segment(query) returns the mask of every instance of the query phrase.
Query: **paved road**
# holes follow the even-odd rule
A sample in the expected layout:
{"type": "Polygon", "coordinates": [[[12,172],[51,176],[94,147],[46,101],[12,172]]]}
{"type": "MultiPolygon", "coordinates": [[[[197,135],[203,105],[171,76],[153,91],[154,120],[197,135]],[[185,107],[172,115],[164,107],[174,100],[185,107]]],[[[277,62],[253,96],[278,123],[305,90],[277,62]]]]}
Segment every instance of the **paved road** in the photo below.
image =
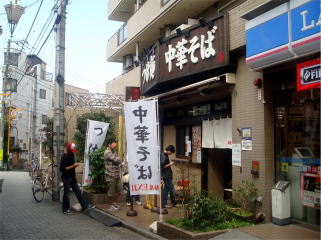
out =
{"type": "Polygon", "coordinates": [[[0,199],[0,239],[114,239],[144,239],[143,237],[127,229],[119,227],[108,227],[87,216],[82,213],[74,212],[73,215],[66,215],[62,214],[60,203],[52,202],[49,196],[45,195],[44,201],[38,203],[33,200],[31,188],[31,182],[28,173],[24,172],[8,172],[0,171],[0,179],[5,178],[0,199]]]}

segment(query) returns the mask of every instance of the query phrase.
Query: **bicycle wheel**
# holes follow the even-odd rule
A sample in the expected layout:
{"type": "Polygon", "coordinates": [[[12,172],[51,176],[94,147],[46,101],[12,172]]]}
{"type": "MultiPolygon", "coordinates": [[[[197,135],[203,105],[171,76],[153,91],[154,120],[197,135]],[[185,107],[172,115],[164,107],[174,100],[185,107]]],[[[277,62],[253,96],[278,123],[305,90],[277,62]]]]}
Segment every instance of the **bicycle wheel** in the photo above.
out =
{"type": "Polygon", "coordinates": [[[43,200],[44,196],[44,192],[42,190],[42,184],[39,178],[36,178],[33,183],[32,190],[34,199],[38,202],[41,202],[43,200]]]}

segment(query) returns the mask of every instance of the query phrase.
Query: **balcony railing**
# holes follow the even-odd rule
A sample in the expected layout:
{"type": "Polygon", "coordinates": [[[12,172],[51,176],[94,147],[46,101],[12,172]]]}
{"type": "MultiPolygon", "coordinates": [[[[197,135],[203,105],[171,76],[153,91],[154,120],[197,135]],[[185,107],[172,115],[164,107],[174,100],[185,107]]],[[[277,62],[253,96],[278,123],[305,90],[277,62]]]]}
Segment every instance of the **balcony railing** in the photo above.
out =
{"type": "Polygon", "coordinates": [[[140,87],[140,76],[141,70],[140,65],[139,67],[135,67],[131,70],[127,72],[122,74],[109,82],[106,85],[106,93],[111,94],[121,95],[125,95],[125,91],[124,90],[126,86],[136,87],[140,87]]]}

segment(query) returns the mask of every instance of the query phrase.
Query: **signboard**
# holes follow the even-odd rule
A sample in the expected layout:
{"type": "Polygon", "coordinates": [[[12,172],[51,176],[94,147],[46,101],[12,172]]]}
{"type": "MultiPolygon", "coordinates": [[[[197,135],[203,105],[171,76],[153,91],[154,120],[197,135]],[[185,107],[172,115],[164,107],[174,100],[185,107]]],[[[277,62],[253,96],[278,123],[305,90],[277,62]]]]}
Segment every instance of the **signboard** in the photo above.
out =
{"type": "Polygon", "coordinates": [[[249,151],[253,150],[252,149],[252,129],[251,127],[247,127],[245,128],[241,128],[241,140],[242,150],[249,151]]]}
{"type": "Polygon", "coordinates": [[[213,20],[213,27],[198,25],[196,27],[190,30],[190,35],[188,39],[184,35],[173,38],[166,44],[160,45],[160,57],[159,61],[160,67],[160,81],[165,82],[174,79],[216,68],[227,64],[229,56],[227,49],[227,45],[226,30],[227,30],[225,18],[223,16],[213,20]]]}
{"type": "Polygon", "coordinates": [[[125,99],[126,101],[133,100],[138,100],[140,97],[140,88],[138,87],[127,87],[126,85],[126,95],[125,99]]]}
{"type": "Polygon", "coordinates": [[[297,65],[297,91],[300,91],[315,88],[320,87],[321,81],[320,83],[321,75],[321,65],[320,58],[312,60],[298,64],[297,65]]]}
{"type": "Polygon", "coordinates": [[[320,51],[320,38],[321,40],[320,29],[321,20],[320,17],[320,0],[304,0],[300,1],[294,0],[290,0],[290,3],[285,3],[246,22],[246,63],[252,68],[259,68],[285,60],[290,60],[307,53],[314,53],[320,51]]]}
{"type": "Polygon", "coordinates": [[[317,174],[309,173],[305,173],[301,175],[301,198],[302,204],[308,207],[320,209],[320,199],[321,175],[317,174]]]}
{"type": "Polygon", "coordinates": [[[202,159],[201,148],[202,148],[201,143],[202,136],[201,135],[201,130],[202,132],[201,126],[193,126],[192,129],[192,161],[197,163],[201,163],[202,159]]]}
{"type": "MultiPolygon", "coordinates": [[[[141,83],[141,88],[144,95],[157,91],[168,90],[168,87],[174,85],[187,85],[186,79],[197,74],[206,72],[220,68],[229,64],[228,37],[227,39],[228,30],[228,26],[225,15],[221,15],[202,24],[199,23],[181,31],[186,34],[176,34],[163,41],[158,41],[152,48],[142,64],[141,83]]],[[[202,80],[199,78],[195,78],[191,81],[197,81],[202,80]]]]}
{"type": "Polygon", "coordinates": [[[241,144],[232,144],[232,165],[235,166],[240,166],[241,168],[241,144]]]}
{"type": "Polygon", "coordinates": [[[91,167],[91,162],[89,156],[90,153],[103,145],[109,126],[109,123],[102,122],[90,120],[87,120],[87,125],[86,142],[85,147],[84,166],[83,185],[86,186],[90,183],[91,183],[91,179],[90,175],[92,171],[91,167]]]}
{"type": "Polygon", "coordinates": [[[147,92],[154,87],[159,81],[159,42],[157,42],[152,48],[149,54],[146,58],[142,65],[141,70],[141,87],[142,93],[146,93],[147,92]]]}
{"type": "Polygon", "coordinates": [[[157,114],[158,102],[155,100],[151,100],[147,101],[125,102],[124,106],[126,133],[127,147],[128,167],[129,175],[130,193],[131,195],[154,194],[159,194],[160,188],[160,159],[159,161],[160,152],[158,138],[158,123],[157,114]]]}

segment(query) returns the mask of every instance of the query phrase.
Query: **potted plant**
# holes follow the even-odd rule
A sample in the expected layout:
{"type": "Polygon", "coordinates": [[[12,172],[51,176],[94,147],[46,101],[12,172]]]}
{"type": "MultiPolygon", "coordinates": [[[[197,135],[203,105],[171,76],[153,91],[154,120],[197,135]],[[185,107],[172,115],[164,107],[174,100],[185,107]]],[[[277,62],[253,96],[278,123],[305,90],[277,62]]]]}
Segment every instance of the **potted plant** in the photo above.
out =
{"type": "Polygon", "coordinates": [[[253,182],[253,181],[246,180],[242,180],[241,186],[240,184],[235,191],[236,200],[234,201],[239,204],[240,208],[231,209],[233,213],[238,219],[250,221],[255,221],[256,219],[257,213],[259,212],[261,205],[261,198],[259,195],[258,189],[253,182]]]}
{"type": "Polygon", "coordinates": [[[92,204],[101,204],[106,202],[107,200],[106,188],[107,186],[105,179],[104,153],[105,149],[106,148],[102,147],[98,149],[89,154],[89,158],[91,162],[92,166],[92,170],[91,175],[92,183],[88,189],[87,190],[89,191],[84,191],[84,196],[87,201],[92,204]]]}

